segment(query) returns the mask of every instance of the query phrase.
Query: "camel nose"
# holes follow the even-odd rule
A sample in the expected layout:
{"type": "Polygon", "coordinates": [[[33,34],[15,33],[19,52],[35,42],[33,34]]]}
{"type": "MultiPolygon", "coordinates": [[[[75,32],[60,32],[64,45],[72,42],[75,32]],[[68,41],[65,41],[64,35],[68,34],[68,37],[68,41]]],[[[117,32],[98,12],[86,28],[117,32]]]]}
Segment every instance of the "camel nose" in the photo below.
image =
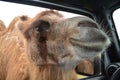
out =
{"type": "Polygon", "coordinates": [[[100,25],[96,22],[93,20],[87,17],[72,17],[74,18],[69,18],[67,21],[68,24],[69,22],[68,26],[69,25],[71,26],[68,28],[72,29],[70,28],[78,30],[78,34],[77,32],[76,35],[73,35],[69,38],[71,38],[71,42],[73,45],[77,45],[83,48],[88,50],[88,49],[99,51],[97,52],[101,51],[109,46],[110,44],[111,43],[109,38],[105,32],[100,29],[100,25]]]}

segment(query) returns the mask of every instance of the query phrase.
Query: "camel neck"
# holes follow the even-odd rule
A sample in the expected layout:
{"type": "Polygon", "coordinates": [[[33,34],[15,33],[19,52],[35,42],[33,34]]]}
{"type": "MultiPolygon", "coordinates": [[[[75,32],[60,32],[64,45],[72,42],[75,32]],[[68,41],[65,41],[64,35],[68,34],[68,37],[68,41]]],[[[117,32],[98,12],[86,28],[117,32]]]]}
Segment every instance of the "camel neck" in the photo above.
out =
{"type": "Polygon", "coordinates": [[[30,70],[31,76],[30,74],[31,78],[30,80],[76,80],[76,74],[74,70],[72,70],[66,71],[61,69],[57,66],[52,65],[49,65],[45,66],[41,66],[37,67],[35,66],[30,70]]]}

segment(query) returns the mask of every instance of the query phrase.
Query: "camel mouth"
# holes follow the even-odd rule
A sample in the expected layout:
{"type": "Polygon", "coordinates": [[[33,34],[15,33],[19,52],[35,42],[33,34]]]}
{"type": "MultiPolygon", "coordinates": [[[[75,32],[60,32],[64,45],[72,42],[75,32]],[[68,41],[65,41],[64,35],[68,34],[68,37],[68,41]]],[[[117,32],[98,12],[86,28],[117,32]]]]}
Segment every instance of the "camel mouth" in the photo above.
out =
{"type": "Polygon", "coordinates": [[[79,46],[79,47],[87,50],[90,51],[100,52],[104,50],[104,48],[106,48],[110,45],[110,41],[106,39],[106,41],[104,42],[100,41],[102,42],[86,42],[75,39],[73,39],[71,38],[70,42],[71,42],[73,46],[79,46]],[[103,45],[103,43],[104,43],[104,44],[103,45]]]}

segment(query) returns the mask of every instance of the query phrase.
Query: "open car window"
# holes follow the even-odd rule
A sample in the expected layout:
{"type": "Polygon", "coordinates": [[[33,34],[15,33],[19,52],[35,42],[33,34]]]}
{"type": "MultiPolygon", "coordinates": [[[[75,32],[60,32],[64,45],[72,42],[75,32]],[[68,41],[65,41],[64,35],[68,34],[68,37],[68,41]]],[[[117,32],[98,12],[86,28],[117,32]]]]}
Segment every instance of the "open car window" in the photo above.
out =
{"type": "MultiPolygon", "coordinates": [[[[60,51],[59,51],[60,54],[64,52],[67,54],[68,48],[65,52],[58,44],[68,44],[66,43],[67,42],[63,43],[65,40],[71,43],[69,46],[73,45],[75,47],[69,48],[71,53],[72,53],[71,49],[74,52],[76,52],[74,57],[72,54],[72,56],[73,62],[68,60],[65,58],[65,60],[67,60],[64,64],[65,64],[64,68],[68,68],[66,66],[70,67],[71,68],[76,71],[77,74],[78,72],[78,79],[85,78],[89,78],[89,76],[97,75],[101,75],[101,60],[102,59],[98,58],[102,56],[99,56],[96,58],[92,57],[95,56],[95,57],[98,55],[94,53],[101,53],[109,46],[110,42],[110,41],[106,34],[98,28],[99,26],[99,24],[93,20],[88,18],[89,17],[75,17],[78,16],[87,16],[91,15],[97,22],[97,16],[95,19],[95,16],[90,14],[87,10],[79,11],[79,9],[78,8],[79,14],[77,14],[73,13],[56,10],[54,11],[58,12],[63,15],[66,21],[63,20],[63,21],[61,21],[61,17],[60,15],[59,17],[61,22],[58,24],[56,24],[56,21],[54,21],[55,24],[61,27],[60,30],[62,31],[57,30],[56,27],[56,26],[53,28],[53,24],[51,28],[55,30],[52,30],[51,29],[51,34],[48,34],[49,30],[46,30],[49,28],[49,24],[43,20],[37,20],[41,23],[46,23],[44,24],[46,25],[40,24],[34,25],[35,27],[31,30],[32,29],[30,28],[24,28],[24,31],[22,28],[27,25],[28,26],[27,21],[25,25],[24,23],[20,25],[19,23],[19,26],[23,25],[20,27],[19,28],[23,34],[23,35],[27,40],[28,36],[27,35],[28,33],[28,35],[32,37],[32,33],[31,32],[32,31],[35,31],[36,36],[40,30],[42,33],[40,34],[40,36],[37,36],[36,39],[31,39],[36,41],[37,37],[40,37],[38,41],[40,40],[40,42],[48,40],[47,37],[48,37],[46,34],[50,35],[49,39],[54,41],[54,38],[51,38],[52,37],[55,37],[56,42],[58,47],[56,47],[62,50],[60,51]],[[61,36],[63,40],[61,40],[61,43],[57,43],[57,39],[60,42],[56,37],[52,35],[53,33],[53,31],[56,32],[61,32],[61,35],[64,28],[60,25],[66,26],[62,23],[68,23],[65,29],[67,30],[71,30],[67,27],[70,26],[70,28],[77,26],[79,27],[75,27],[75,31],[69,31],[70,34],[70,32],[74,32],[76,33],[78,31],[82,33],[78,35],[78,33],[74,38],[73,33],[69,35],[72,35],[72,39],[71,37],[64,40],[64,35],[68,32],[65,32],[65,34],[61,36]],[[45,36],[43,33],[44,31],[46,32],[45,36]],[[81,62],[79,62],[76,60],[81,60],[81,62]],[[68,65],[72,65],[74,67],[72,67],[68,65]],[[38,28],[42,25],[43,27],[38,28]],[[104,44],[101,42],[106,42],[104,44]],[[93,59],[88,59],[90,57],[93,59]],[[82,61],[82,58],[86,58],[84,59],[82,61]],[[28,31],[30,30],[31,31],[29,33],[28,31]],[[41,34],[42,34],[44,36],[41,36],[41,34]],[[76,57],[80,57],[79,59],[76,57]],[[99,40],[100,42],[98,45],[99,40]],[[75,23],[75,25],[72,24],[75,23]],[[26,34],[26,30],[27,32],[27,34],[26,34]],[[70,18],[68,19],[65,18],[70,18]],[[80,55],[78,54],[81,53],[80,55]],[[89,15],[87,15],[88,13],[89,15]],[[45,30],[43,31],[41,30],[45,30]],[[55,31],[56,29],[57,31],[55,31]],[[103,45],[101,45],[102,43],[103,45]],[[75,63],[75,67],[74,65],[75,63]],[[85,13],[87,14],[84,14],[85,13]],[[68,25],[69,24],[71,25],[68,25]],[[44,27],[45,26],[45,29],[44,27]],[[85,36],[82,36],[83,35],[85,36]],[[95,36],[96,35],[98,36],[95,36]],[[69,39],[71,40],[68,40],[69,39]],[[80,42],[82,43],[79,43],[80,42]]],[[[21,4],[8,2],[0,1],[0,21],[2,21],[7,28],[11,27],[10,24],[15,28],[15,30],[18,34],[16,26],[17,24],[18,26],[16,18],[19,17],[24,21],[24,17],[26,16],[31,18],[30,19],[34,20],[34,17],[39,13],[46,10],[50,10],[49,7],[45,8],[40,6],[41,7],[31,5],[21,4]],[[16,20],[16,22],[15,24],[14,20],[16,20]],[[14,22],[14,27],[12,23],[14,22]],[[20,17],[21,16],[23,17],[20,17]]],[[[51,50],[51,46],[54,49],[49,52],[53,51],[53,53],[55,53],[54,51],[57,51],[52,42],[52,46],[50,44],[50,48],[51,50]]],[[[20,46],[24,47],[24,41],[22,45],[23,38],[21,38],[20,46]]],[[[37,22],[35,22],[31,24],[30,25],[29,27],[34,26],[32,25],[37,22]]],[[[67,55],[63,55],[63,58],[66,57],[66,56],[67,55]]],[[[44,61],[41,61],[41,64],[44,63],[44,61]]],[[[49,58],[51,63],[51,57],[49,58]]],[[[43,48],[42,49],[42,51],[45,51],[43,48]]],[[[4,30],[2,34],[4,35],[4,30]]],[[[5,43],[7,42],[2,42],[2,41],[0,42],[5,43]]],[[[67,56],[71,56],[69,54],[67,56]]],[[[74,8],[72,9],[77,9],[75,8],[74,8]]],[[[64,10],[62,9],[61,9],[59,10],[64,10]]],[[[50,18],[53,19],[53,18],[54,17],[50,18]]],[[[59,37],[58,35],[56,36],[58,37],[59,37]]],[[[68,35],[67,35],[68,37],[70,36],[68,35]]],[[[38,45],[38,44],[39,43],[35,44],[38,45]]],[[[40,52],[38,51],[37,51],[35,52],[40,52]]],[[[53,79],[51,80],[56,80],[54,79],[53,79]]],[[[65,48],[66,50],[66,45],[65,48]]],[[[54,60],[54,55],[53,58],[54,60]]],[[[65,10],[67,11],[67,9],[65,10]]],[[[77,11],[76,13],[78,13],[77,11]]],[[[50,14],[49,16],[51,16],[50,14]]],[[[64,47],[63,45],[62,47],[64,47]]],[[[37,46],[36,48],[38,48],[37,46]]],[[[29,50],[31,50],[30,48],[29,50]]],[[[42,52],[44,53],[46,52],[42,52]]],[[[41,59],[40,57],[39,59],[41,59]]],[[[61,64],[63,65],[63,63],[61,64]]],[[[19,21],[19,18],[18,19],[19,21]]],[[[33,36],[34,38],[34,35],[33,36]]],[[[7,38],[8,40],[8,37],[7,38]]],[[[55,55],[56,57],[56,54],[55,55]]],[[[46,57],[45,58],[46,60],[46,57]]]]}
{"type": "MultiPolygon", "coordinates": [[[[1,10],[0,15],[0,19],[5,23],[6,27],[9,25],[9,24],[13,19],[14,18],[17,16],[21,16],[24,15],[28,16],[32,18],[38,13],[45,10],[48,10],[50,8],[46,8],[34,6],[21,4],[8,2],[0,1],[0,12],[1,10]]],[[[77,15],[79,14],[71,13],[62,11],[58,11],[62,14],[63,14],[64,17],[67,18],[78,16],[83,16],[81,15],[77,15]]]]}
{"type": "MultiPolygon", "coordinates": [[[[44,11],[50,8],[46,8],[34,6],[21,4],[8,2],[0,1],[0,12],[1,10],[0,15],[0,19],[4,24],[6,28],[9,27],[9,26],[12,21],[12,19],[13,21],[15,17],[24,15],[32,18],[37,14],[42,11],[44,11]]],[[[82,15],[73,13],[61,11],[58,12],[64,15],[63,16],[66,18],[69,18],[79,16],[84,16],[82,15]]],[[[87,77],[88,76],[79,75],[78,73],[78,79],[87,77]]],[[[87,67],[90,63],[90,67],[92,63],[86,62],[88,63],[85,63],[85,64],[87,67]]],[[[92,70],[90,72],[94,73],[92,72],[93,68],[92,68],[92,70]]],[[[83,64],[80,64],[80,66],[83,65],[83,64]]]]}

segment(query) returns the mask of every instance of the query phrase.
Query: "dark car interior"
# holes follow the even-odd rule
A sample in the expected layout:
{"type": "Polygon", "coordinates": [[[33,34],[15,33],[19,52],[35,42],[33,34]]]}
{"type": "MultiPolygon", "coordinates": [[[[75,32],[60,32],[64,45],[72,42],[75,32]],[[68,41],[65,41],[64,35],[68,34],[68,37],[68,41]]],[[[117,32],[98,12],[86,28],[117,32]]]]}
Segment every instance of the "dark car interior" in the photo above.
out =
{"type": "Polygon", "coordinates": [[[120,8],[120,0],[3,0],[1,1],[6,1],[15,3],[31,5],[41,7],[53,9],[69,12],[83,15],[87,16],[93,19],[100,24],[102,25],[100,26],[105,26],[105,30],[111,32],[109,32],[111,40],[111,44],[109,48],[103,53],[101,55],[101,59],[98,57],[95,58],[94,65],[94,74],[91,75],[83,73],[78,72],[78,74],[81,74],[89,77],[81,79],[78,80],[120,80],[120,40],[119,40],[115,25],[113,20],[112,15],[113,11],[119,8],[120,8]]]}

